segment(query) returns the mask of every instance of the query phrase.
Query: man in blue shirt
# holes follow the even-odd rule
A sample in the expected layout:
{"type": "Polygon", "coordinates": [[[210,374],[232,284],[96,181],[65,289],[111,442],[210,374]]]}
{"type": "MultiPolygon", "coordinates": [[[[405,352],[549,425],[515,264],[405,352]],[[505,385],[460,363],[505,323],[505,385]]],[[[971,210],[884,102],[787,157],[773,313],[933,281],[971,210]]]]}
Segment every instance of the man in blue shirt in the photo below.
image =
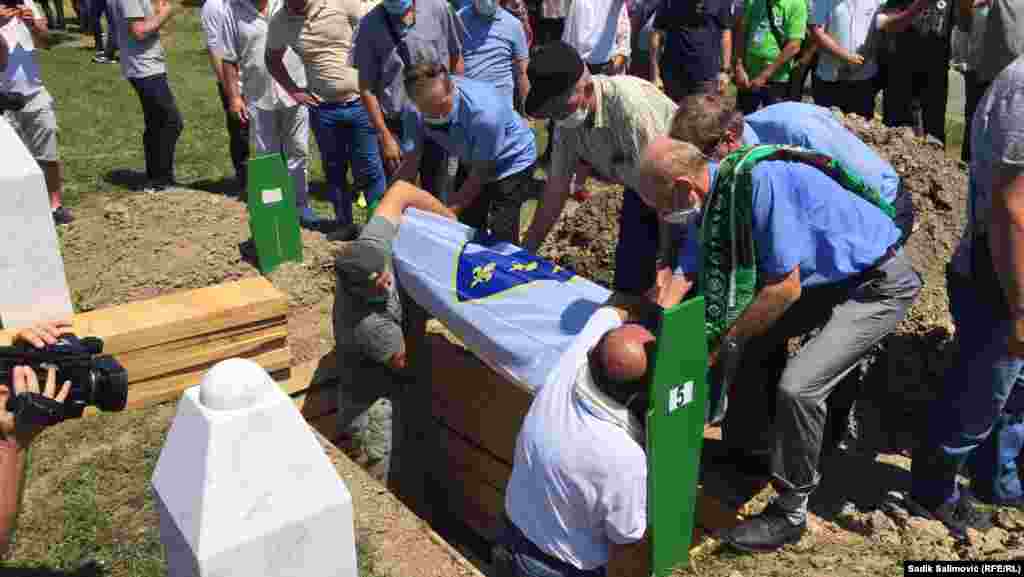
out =
{"type": "MultiPolygon", "coordinates": [[[[855,135],[840,124],[829,110],[809,104],[790,102],[775,104],[745,116],[727,98],[705,95],[694,95],[683,100],[673,120],[670,136],[693,144],[711,158],[718,160],[744,145],[763,144],[792,145],[817,151],[833,157],[849,167],[896,209],[895,222],[902,232],[901,242],[905,242],[913,227],[913,209],[909,193],[905,191],[894,168],[855,135]]],[[[849,418],[860,384],[852,381],[841,386],[830,402],[831,429],[825,451],[831,451],[841,443],[846,432],[849,418]]],[[[757,426],[750,424],[760,411],[754,409],[749,416],[742,409],[731,411],[723,427],[727,437],[739,436],[742,440],[734,448],[741,462],[754,455],[765,453],[768,448],[763,446],[761,452],[751,447],[751,439],[759,435],[757,426]]],[[[695,231],[688,231],[688,246],[684,249],[676,275],[683,274],[684,278],[675,277],[666,283],[675,290],[666,290],[675,300],[682,297],[680,291],[689,286],[697,269],[695,231]]],[[[781,349],[769,356],[759,358],[745,356],[739,374],[782,374],[787,352],[781,349]]],[[[766,393],[774,391],[774,377],[765,380],[766,393]]],[[[850,375],[853,380],[858,376],[856,372],[850,375]]]]}
{"type": "Polygon", "coordinates": [[[498,6],[497,0],[473,0],[470,4],[459,10],[458,15],[466,29],[463,44],[465,68],[464,77],[491,84],[519,111],[528,91],[529,85],[527,70],[529,52],[525,33],[522,23],[508,11],[498,6]]]}
{"type": "MultiPolygon", "coordinates": [[[[402,72],[404,68],[424,59],[436,59],[445,64],[454,74],[462,74],[464,67],[462,49],[463,29],[461,21],[445,0],[383,0],[362,18],[354,41],[353,62],[358,71],[358,79],[362,102],[378,137],[383,167],[387,175],[393,180],[402,160],[400,141],[404,140],[401,130],[403,108],[409,104],[403,87],[402,72]]],[[[442,150],[428,142],[422,155],[421,176],[422,187],[441,199],[446,197],[450,184],[448,173],[448,159],[442,150]]]]}
{"type": "Polygon", "coordinates": [[[467,225],[483,230],[490,229],[494,240],[519,243],[519,219],[521,203],[529,189],[536,156],[535,138],[527,123],[493,87],[485,83],[449,75],[445,66],[436,61],[428,61],[406,68],[404,74],[405,90],[416,107],[403,111],[403,147],[406,157],[397,177],[412,182],[425,140],[429,139],[468,166],[468,176],[460,188],[451,195],[448,203],[467,225]]]}
{"type": "MultiPolygon", "coordinates": [[[[734,3],[730,0],[705,0],[698,2],[690,0],[665,0],[654,21],[654,28],[659,36],[664,34],[664,47],[657,70],[664,83],[666,94],[676,102],[688,95],[700,92],[718,92],[721,84],[728,84],[728,72],[731,68],[732,34],[731,29],[734,23],[734,3]]],[[[660,40],[655,40],[655,45],[661,45],[660,40]]]]}
{"type": "MultiPolygon", "coordinates": [[[[724,542],[744,551],[769,551],[798,540],[805,530],[808,498],[820,481],[818,462],[825,431],[826,415],[825,401],[866,352],[896,327],[915,299],[922,283],[898,244],[900,232],[889,217],[877,207],[844,187],[816,167],[800,162],[766,160],[754,165],[751,174],[751,228],[758,287],[752,301],[712,346],[709,363],[716,364],[719,346],[738,347],[744,356],[784,348],[790,337],[803,334],[810,327],[820,326],[822,330],[785,363],[774,400],[775,412],[772,469],[773,483],[779,495],[763,512],[723,535],[724,542]]],[[[682,214],[699,214],[718,177],[718,166],[691,144],[662,137],[646,148],[640,170],[648,186],[644,197],[665,221],[682,214]]],[[[745,395],[730,405],[748,403],[745,395]]],[[[759,408],[766,401],[757,398],[759,408]]]]}

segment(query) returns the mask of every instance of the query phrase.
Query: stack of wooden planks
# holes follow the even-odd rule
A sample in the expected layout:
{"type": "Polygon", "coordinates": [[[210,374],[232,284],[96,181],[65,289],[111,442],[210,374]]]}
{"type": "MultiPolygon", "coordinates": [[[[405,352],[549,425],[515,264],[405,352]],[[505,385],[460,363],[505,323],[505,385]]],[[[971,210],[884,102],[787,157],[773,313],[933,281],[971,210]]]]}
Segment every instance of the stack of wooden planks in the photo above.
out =
{"type": "MultiPolygon", "coordinates": [[[[288,296],[275,289],[265,278],[256,277],[195,290],[184,291],[80,314],[73,317],[73,332],[80,337],[95,336],[104,340],[104,354],[112,354],[127,370],[129,385],[128,407],[132,408],[177,398],[185,389],[198,384],[208,368],[222,360],[237,357],[251,359],[267,370],[276,381],[288,381],[290,374],[291,356],[287,341],[288,296]]],[[[0,331],[0,344],[10,344],[16,330],[0,331]]]]}

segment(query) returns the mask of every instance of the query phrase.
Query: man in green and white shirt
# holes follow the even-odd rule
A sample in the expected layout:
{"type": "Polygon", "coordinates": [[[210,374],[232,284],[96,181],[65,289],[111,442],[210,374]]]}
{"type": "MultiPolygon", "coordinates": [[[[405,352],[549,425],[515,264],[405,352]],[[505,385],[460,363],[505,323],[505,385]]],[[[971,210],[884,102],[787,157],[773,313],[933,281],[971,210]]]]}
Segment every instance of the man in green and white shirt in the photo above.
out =
{"type": "Polygon", "coordinates": [[[789,77],[807,30],[808,9],[806,0],[745,0],[743,12],[737,19],[734,46],[735,83],[738,89],[738,107],[746,114],[754,112],[761,107],[777,103],[785,99],[788,89],[789,77]]]}

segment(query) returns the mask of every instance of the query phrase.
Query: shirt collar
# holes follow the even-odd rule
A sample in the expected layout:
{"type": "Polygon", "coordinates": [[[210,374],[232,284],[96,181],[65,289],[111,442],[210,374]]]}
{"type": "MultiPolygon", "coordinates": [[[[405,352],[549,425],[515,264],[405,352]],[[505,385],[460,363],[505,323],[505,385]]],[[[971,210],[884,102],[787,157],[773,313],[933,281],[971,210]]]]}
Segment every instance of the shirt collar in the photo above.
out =
{"type": "Polygon", "coordinates": [[[744,130],[742,136],[742,142],[744,146],[757,145],[761,144],[759,137],[749,124],[744,120],[744,130]]]}

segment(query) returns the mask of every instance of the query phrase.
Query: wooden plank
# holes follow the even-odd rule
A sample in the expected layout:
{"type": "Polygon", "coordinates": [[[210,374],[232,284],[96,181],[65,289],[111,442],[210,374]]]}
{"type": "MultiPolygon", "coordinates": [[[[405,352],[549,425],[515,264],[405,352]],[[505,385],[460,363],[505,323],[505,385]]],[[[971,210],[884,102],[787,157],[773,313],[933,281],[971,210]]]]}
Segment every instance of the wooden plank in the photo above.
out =
{"type": "Polygon", "coordinates": [[[129,384],[150,380],[197,366],[208,366],[225,359],[237,357],[248,358],[275,349],[287,348],[287,325],[279,325],[246,335],[238,335],[180,351],[169,351],[165,354],[157,352],[150,352],[146,355],[120,355],[115,358],[128,370],[129,384]]]}
{"type": "Polygon", "coordinates": [[[473,471],[484,482],[504,494],[511,472],[511,466],[495,457],[484,449],[473,444],[440,422],[437,428],[439,444],[442,454],[447,456],[445,467],[449,470],[460,471],[464,470],[473,471]]]}
{"type": "Polygon", "coordinates": [[[192,337],[158,344],[153,346],[118,353],[118,360],[137,362],[155,356],[165,356],[194,351],[205,346],[214,345],[229,340],[238,340],[253,335],[287,326],[287,317],[282,315],[226,328],[220,331],[196,335],[192,337]]]}
{"type": "MultiPolygon", "coordinates": [[[[125,352],[217,332],[225,329],[287,314],[288,302],[286,295],[274,288],[264,277],[253,277],[234,282],[193,290],[183,291],[150,299],[88,312],[74,316],[72,329],[78,336],[97,336],[105,340],[105,353],[117,355],[125,352]]],[[[17,331],[0,331],[0,344],[9,344],[17,331]]]]}
{"type": "Polygon", "coordinates": [[[516,438],[532,399],[532,394],[523,386],[505,379],[485,365],[470,353],[437,335],[428,335],[427,342],[431,351],[433,392],[432,412],[435,417],[476,444],[484,448],[499,459],[511,465],[516,438]]]}
{"type": "MultiPolygon", "coordinates": [[[[158,378],[133,384],[129,387],[128,408],[136,408],[160,402],[178,398],[184,390],[199,383],[207,371],[214,363],[207,364],[190,368],[175,374],[163,376],[158,378]]],[[[290,350],[286,348],[278,348],[249,357],[278,379],[286,379],[291,360],[290,350]]]]}

